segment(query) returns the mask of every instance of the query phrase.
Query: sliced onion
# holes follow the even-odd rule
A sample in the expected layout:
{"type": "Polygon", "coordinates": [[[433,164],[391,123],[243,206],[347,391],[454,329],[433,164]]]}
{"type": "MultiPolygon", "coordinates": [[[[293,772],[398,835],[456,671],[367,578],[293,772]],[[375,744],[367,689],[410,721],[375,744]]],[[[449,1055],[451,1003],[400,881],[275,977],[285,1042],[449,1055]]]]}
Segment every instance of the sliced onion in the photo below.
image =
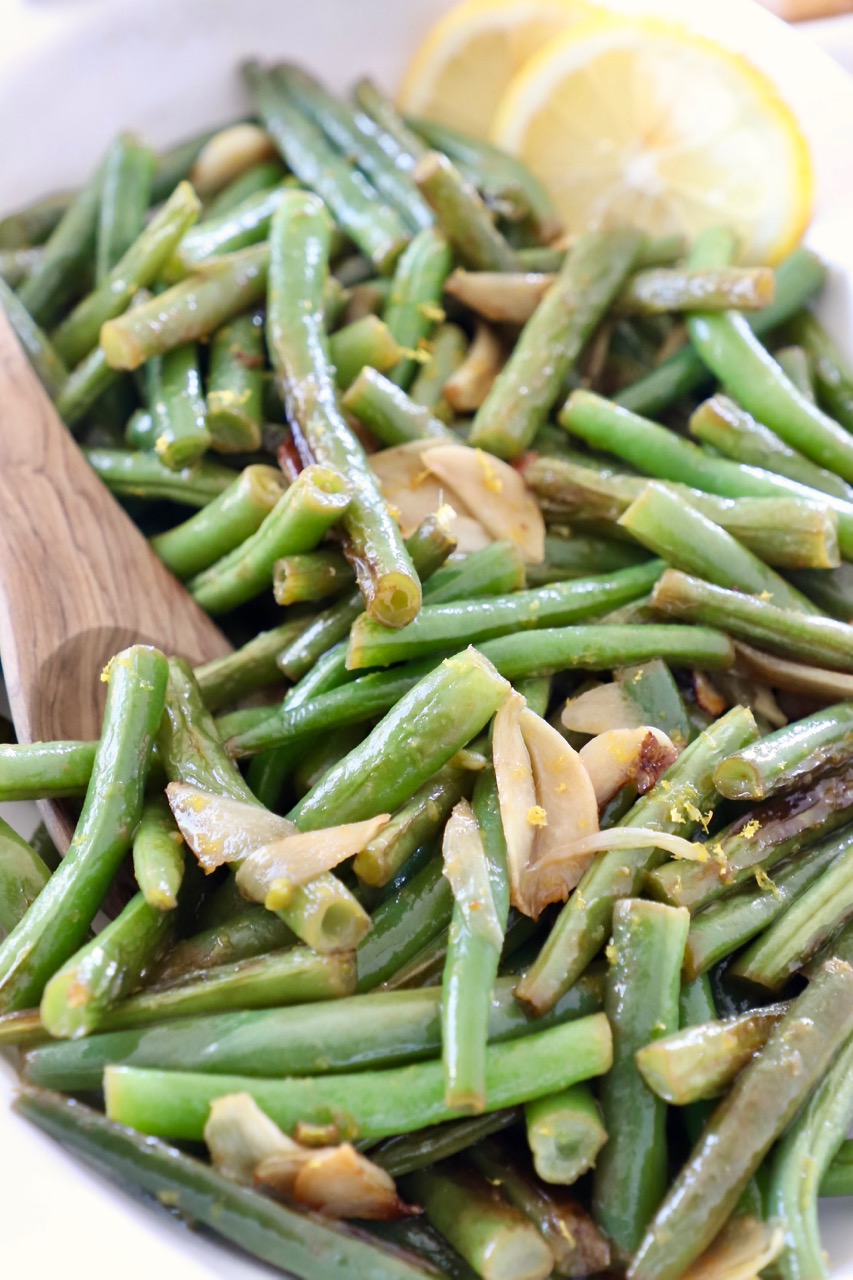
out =
{"type": "Polygon", "coordinates": [[[658,848],[674,857],[690,861],[703,862],[708,860],[708,852],[705,846],[677,835],[642,827],[613,827],[578,840],[548,858],[549,865],[558,865],[562,859],[591,858],[596,854],[617,850],[641,848],[658,848]]]}
{"type": "Polygon", "coordinates": [[[677,758],[678,751],[667,735],[652,725],[635,728],[614,729],[598,734],[580,749],[579,758],[591,781],[599,808],[605,804],[628,782],[636,782],[638,794],[644,794],[677,758]]]}
{"type": "Polygon", "coordinates": [[[443,872],[451,886],[455,900],[471,933],[484,938],[499,950],[503,940],[503,932],[497,913],[491,886],[488,864],[479,824],[469,803],[462,798],[455,806],[445,827],[442,844],[443,872]]]}
{"type": "Polygon", "coordinates": [[[762,1271],[782,1253],[785,1247],[785,1231],[781,1223],[773,1220],[765,1223],[751,1217],[740,1217],[732,1220],[710,1247],[684,1274],[681,1280],[758,1280],[762,1271]]]}
{"type": "Polygon", "coordinates": [[[235,1093],[213,1100],[204,1130],[204,1136],[214,1167],[225,1176],[236,1181],[251,1184],[256,1166],[262,1161],[274,1155],[286,1156],[303,1150],[267,1116],[248,1093],[235,1093]]]}
{"type": "Polygon", "coordinates": [[[598,685],[585,691],[575,698],[568,699],[561,715],[561,722],[565,728],[571,731],[593,735],[597,735],[612,730],[630,730],[639,728],[642,723],[641,712],[617,682],[598,685]]]}
{"type": "Polygon", "coordinates": [[[254,901],[264,903],[269,910],[281,910],[288,906],[295,888],[334,868],[347,858],[357,855],[389,821],[390,815],[384,814],[365,821],[302,833],[296,832],[256,849],[245,858],[236,876],[237,885],[243,895],[254,901]]]}
{"type": "Polygon", "coordinates": [[[361,1154],[348,1142],[339,1146],[306,1152],[294,1178],[290,1160],[274,1154],[260,1163],[255,1172],[256,1182],[306,1207],[335,1218],[352,1218],[370,1220],[388,1220],[410,1215],[420,1211],[401,1200],[391,1175],[361,1154]]]}
{"type": "Polygon", "coordinates": [[[535,831],[527,817],[538,804],[530,756],[521,733],[520,718],[526,706],[525,698],[513,691],[500,707],[494,719],[492,749],[502,823],[506,842],[511,902],[522,912],[527,904],[526,877],[533,855],[535,831]]]}
{"type": "Polygon", "coordinates": [[[511,540],[517,543],[526,561],[540,564],[544,559],[545,526],[541,511],[519,472],[493,455],[462,445],[439,443],[423,455],[424,466],[453,493],[454,505],[461,501],[493,538],[511,540]]]}
{"type": "Polygon", "coordinates": [[[189,783],[170,782],[165,790],[171,809],[181,833],[202,867],[208,874],[222,864],[240,860],[259,847],[294,833],[297,829],[293,823],[260,806],[211,793],[189,783]]]}

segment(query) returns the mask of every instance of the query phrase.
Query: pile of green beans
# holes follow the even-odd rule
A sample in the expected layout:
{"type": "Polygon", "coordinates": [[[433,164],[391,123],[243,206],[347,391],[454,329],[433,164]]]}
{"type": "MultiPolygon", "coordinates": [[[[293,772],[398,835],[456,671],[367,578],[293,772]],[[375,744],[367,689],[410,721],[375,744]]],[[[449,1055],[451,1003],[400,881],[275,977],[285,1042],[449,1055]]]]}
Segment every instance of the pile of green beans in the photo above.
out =
{"type": "Polygon", "coordinates": [[[828,1277],[816,1219],[819,1197],[853,1192],[853,858],[853,374],[812,309],[825,269],[803,248],[772,269],[740,266],[728,231],[707,232],[690,245],[621,227],[565,238],[547,191],[517,160],[441,124],[403,117],[369,80],[340,98],[300,67],[245,66],[251,128],[224,129],[231,169],[218,185],[203,164],[209,133],[162,155],[122,133],[82,189],[0,219],[0,300],[41,381],[96,472],[142,528],[154,552],[227,633],[234,651],[194,670],[180,657],[137,644],[112,659],[100,739],[0,745],[0,800],[76,800],[83,812],[65,857],[0,823],[0,1045],[21,1049],[20,1113],[120,1184],[144,1191],[289,1274],[316,1280],[625,1275],[631,1280],[680,1280],[731,1221],[745,1215],[782,1226],[774,1274],[792,1280],[828,1277]],[[353,1141],[424,1215],[349,1227],[237,1182],[174,1143],[200,1143],[214,1101],[245,1093],[288,1135],[315,1146],[353,1141]],[[536,916],[523,890],[542,838],[559,845],[569,770],[586,767],[599,801],[600,846],[536,916]],[[323,853],[328,828],[379,819],[357,853],[306,880],[255,869],[290,843],[323,853]],[[412,513],[385,493],[392,463],[409,467],[412,513]],[[431,507],[429,453],[456,460],[431,507]],[[509,766],[505,718],[519,693],[526,701],[509,766]],[[217,838],[187,819],[218,805],[217,838]],[[626,773],[625,734],[641,743],[626,773]]]}

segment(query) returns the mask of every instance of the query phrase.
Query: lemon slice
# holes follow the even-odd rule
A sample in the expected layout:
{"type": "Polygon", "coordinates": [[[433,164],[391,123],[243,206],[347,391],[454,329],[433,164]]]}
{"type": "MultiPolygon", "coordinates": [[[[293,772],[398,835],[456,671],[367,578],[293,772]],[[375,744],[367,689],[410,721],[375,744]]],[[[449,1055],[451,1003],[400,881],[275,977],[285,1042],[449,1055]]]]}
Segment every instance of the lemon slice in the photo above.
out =
{"type": "Polygon", "coordinates": [[[523,159],[548,187],[569,230],[628,222],[658,236],[673,233],[691,236],[710,225],[728,224],[739,236],[744,262],[775,262],[795,246],[808,222],[813,198],[813,177],[809,149],[794,116],[769,80],[744,59],[680,27],[653,20],[602,19],[584,24],[550,42],[520,70],[500,102],[491,139],[523,159]]]}
{"type": "Polygon", "coordinates": [[[487,139],[496,107],[510,80],[528,59],[558,34],[597,11],[587,0],[469,0],[454,8],[431,29],[410,63],[398,98],[401,109],[458,128],[478,137],[487,139]]]}

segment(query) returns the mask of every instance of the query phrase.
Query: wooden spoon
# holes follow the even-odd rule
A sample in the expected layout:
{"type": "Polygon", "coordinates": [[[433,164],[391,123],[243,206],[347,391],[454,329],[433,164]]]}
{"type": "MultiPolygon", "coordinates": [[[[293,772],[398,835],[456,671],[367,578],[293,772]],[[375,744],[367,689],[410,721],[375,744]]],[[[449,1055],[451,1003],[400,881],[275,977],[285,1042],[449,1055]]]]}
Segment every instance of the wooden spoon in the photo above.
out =
{"type": "MultiPolygon", "coordinates": [[[[18,741],[98,738],[106,690],[99,676],[110,656],[133,642],[149,643],[197,664],[229,652],[229,642],[154,554],[143,535],[90,468],[37,379],[0,308],[0,656],[18,741]]],[[[63,852],[73,832],[73,819],[63,803],[43,801],[38,805],[54,841],[63,852]]]]}

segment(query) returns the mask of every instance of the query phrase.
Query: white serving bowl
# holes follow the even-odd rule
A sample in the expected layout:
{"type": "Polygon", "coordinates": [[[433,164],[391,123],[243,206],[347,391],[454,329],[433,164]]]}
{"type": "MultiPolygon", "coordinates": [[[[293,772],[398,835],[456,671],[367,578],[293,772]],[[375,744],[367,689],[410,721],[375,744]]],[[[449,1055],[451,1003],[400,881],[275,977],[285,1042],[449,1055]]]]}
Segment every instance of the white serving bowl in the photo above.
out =
{"type": "MultiPolygon", "coordinates": [[[[84,180],[117,130],[131,126],[156,145],[170,144],[206,125],[227,119],[244,103],[236,67],[246,55],[300,60],[340,88],[367,72],[392,89],[408,55],[431,21],[450,5],[448,0],[207,0],[68,0],[24,5],[20,0],[0,0],[0,210],[7,211],[39,196],[84,180]]],[[[227,1247],[174,1225],[167,1217],[127,1198],[8,1111],[16,1077],[0,1056],[0,1216],[3,1258],[11,1273],[40,1277],[59,1270],[70,1280],[120,1275],[122,1279],[245,1280],[274,1274],[227,1247]]],[[[853,355],[853,151],[853,82],[816,46],[745,0],[616,0],[626,11],[659,13],[686,22],[752,58],[776,80],[800,117],[815,153],[819,202],[809,241],[829,262],[832,277],[822,307],[826,319],[853,355]]],[[[823,1210],[824,1242],[831,1258],[833,1280],[853,1280],[853,1224],[846,1201],[835,1201],[823,1210]]],[[[34,806],[0,806],[6,818],[27,835],[35,825],[34,806]]]]}

